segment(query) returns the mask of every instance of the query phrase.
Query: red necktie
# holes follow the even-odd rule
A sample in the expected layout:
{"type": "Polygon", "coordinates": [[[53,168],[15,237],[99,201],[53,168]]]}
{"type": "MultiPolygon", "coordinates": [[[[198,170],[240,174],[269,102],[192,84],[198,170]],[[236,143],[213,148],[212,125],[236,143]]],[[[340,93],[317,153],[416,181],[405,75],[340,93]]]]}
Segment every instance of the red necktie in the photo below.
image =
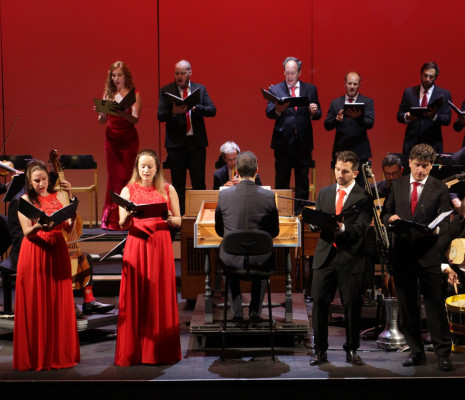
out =
{"type": "Polygon", "coordinates": [[[418,200],[418,186],[422,184],[418,182],[413,182],[413,186],[411,196],[411,213],[413,217],[415,210],[418,200]]]}
{"type": "Polygon", "coordinates": [[[338,194],[339,196],[336,205],[336,215],[339,215],[341,212],[343,207],[343,203],[346,192],[342,189],[338,189],[338,194]]]}
{"type": "MultiPolygon", "coordinates": [[[[187,128],[186,132],[190,132],[189,131],[191,128],[191,124],[189,110],[186,114],[186,124],[187,128]]],[[[187,97],[188,93],[188,88],[186,87],[184,88],[183,89],[183,99],[185,99],[187,97]]]]}
{"type": "Polygon", "coordinates": [[[427,96],[428,92],[426,91],[425,90],[424,95],[421,102],[421,107],[427,107],[428,101],[427,96]]]}
{"type": "Polygon", "coordinates": [[[354,99],[349,97],[348,100],[349,103],[351,103],[355,100],[354,99]]]}
{"type": "MultiPolygon", "coordinates": [[[[291,88],[292,92],[292,97],[296,97],[295,92],[296,87],[295,86],[291,88]]],[[[295,111],[297,111],[298,106],[297,108],[297,106],[293,108],[295,108],[295,111]]]]}
{"type": "MultiPolygon", "coordinates": [[[[339,215],[341,212],[343,207],[343,203],[346,192],[342,189],[338,189],[338,194],[339,196],[336,203],[336,215],[339,215]]],[[[334,247],[337,247],[336,242],[333,242],[334,247]]]]}

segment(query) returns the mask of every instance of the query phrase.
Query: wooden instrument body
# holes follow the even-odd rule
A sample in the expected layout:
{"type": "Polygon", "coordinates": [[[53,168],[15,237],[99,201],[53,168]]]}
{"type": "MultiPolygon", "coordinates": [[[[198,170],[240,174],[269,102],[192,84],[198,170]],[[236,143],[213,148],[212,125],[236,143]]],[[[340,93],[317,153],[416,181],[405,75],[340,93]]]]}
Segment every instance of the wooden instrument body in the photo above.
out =
{"type": "MultiPolygon", "coordinates": [[[[81,216],[77,214],[73,229],[69,232],[63,231],[64,238],[68,245],[71,263],[71,272],[73,288],[75,290],[81,289],[89,284],[91,276],[91,267],[85,254],[78,245],[78,240],[82,235],[82,231],[83,225],[81,216]]],[[[58,159],[58,154],[56,150],[52,150],[50,154],[50,160],[58,177],[55,187],[56,190],[60,190],[60,182],[66,179],[65,178],[61,164],[58,159]]]]}

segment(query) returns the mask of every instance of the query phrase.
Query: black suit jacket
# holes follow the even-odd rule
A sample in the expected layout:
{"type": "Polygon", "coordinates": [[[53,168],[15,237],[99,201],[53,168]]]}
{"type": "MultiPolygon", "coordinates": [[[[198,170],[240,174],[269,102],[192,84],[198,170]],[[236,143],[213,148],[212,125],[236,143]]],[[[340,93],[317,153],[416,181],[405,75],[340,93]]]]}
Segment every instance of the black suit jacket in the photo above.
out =
{"type": "MultiPolygon", "coordinates": [[[[349,273],[359,273],[365,271],[364,239],[371,223],[373,212],[373,204],[372,200],[367,192],[356,183],[348,197],[342,210],[342,214],[359,201],[358,211],[351,213],[344,218],[345,231],[341,232],[335,232],[328,230],[322,230],[317,244],[312,269],[318,269],[323,266],[329,255],[334,242],[336,243],[336,248],[338,256],[337,261],[337,267],[347,271],[349,273]]],[[[335,214],[335,207],[337,184],[333,184],[320,190],[317,200],[316,209],[329,214],[335,214]]]]}
{"type": "MultiPolygon", "coordinates": [[[[221,168],[217,169],[214,173],[214,177],[213,190],[217,190],[227,182],[229,181],[229,175],[228,166],[224,164],[221,168]]],[[[262,184],[259,175],[257,174],[255,179],[255,183],[260,186],[262,186],[262,184]]]]}
{"type": "MultiPolygon", "coordinates": [[[[222,237],[226,234],[233,231],[244,229],[256,229],[268,232],[272,237],[276,237],[279,232],[279,220],[278,211],[276,205],[274,192],[261,187],[249,180],[242,180],[239,184],[220,191],[217,207],[215,213],[215,229],[218,235],[222,237]]],[[[244,257],[230,255],[224,252],[220,246],[219,256],[221,261],[226,265],[237,265],[238,268],[242,268],[244,257]]],[[[251,266],[261,266],[268,262],[271,265],[271,259],[265,255],[249,257],[251,266]]]]}
{"type": "MultiPolygon", "coordinates": [[[[381,218],[385,227],[389,226],[388,220],[393,215],[397,214],[400,218],[413,221],[422,224],[429,224],[441,213],[450,210],[450,200],[447,186],[436,178],[429,176],[423,189],[413,216],[410,207],[410,175],[406,175],[401,178],[393,180],[390,193],[383,206],[381,218]]],[[[438,235],[424,234],[414,229],[400,230],[393,230],[392,235],[391,257],[393,265],[403,265],[411,260],[422,265],[428,265],[441,264],[443,257],[439,239],[449,231],[449,217],[439,224],[440,231],[438,235]]]]}
{"type": "MultiPolygon", "coordinates": [[[[280,114],[279,118],[275,112],[275,103],[268,102],[266,112],[267,118],[276,119],[271,144],[271,148],[281,152],[289,152],[293,150],[295,140],[297,143],[298,147],[303,154],[313,149],[313,131],[311,119],[316,120],[321,119],[321,110],[316,86],[300,81],[300,97],[309,97],[310,103],[318,104],[318,111],[312,118],[308,107],[298,107],[297,112],[293,107],[289,107],[280,114]]],[[[291,96],[287,85],[285,81],[270,87],[268,90],[279,98],[291,96]]]]}
{"type": "MultiPolygon", "coordinates": [[[[186,124],[186,114],[172,115],[172,104],[165,99],[164,93],[167,92],[177,96],[181,97],[177,84],[173,82],[161,88],[160,93],[158,111],[158,120],[161,122],[166,122],[165,148],[169,149],[180,148],[185,144],[187,125],[186,124]]],[[[208,142],[205,124],[204,117],[212,117],[216,115],[216,108],[209,97],[205,86],[190,81],[191,89],[191,94],[198,88],[200,91],[200,101],[191,112],[191,122],[194,134],[194,139],[199,147],[204,147],[208,146],[208,142]]]]}
{"type": "MultiPolygon", "coordinates": [[[[438,154],[443,152],[442,126],[448,126],[451,121],[451,109],[448,101],[452,99],[449,91],[435,85],[429,103],[434,101],[442,95],[444,98],[443,106],[437,110],[437,117],[435,121],[430,118],[424,118],[411,121],[407,124],[404,140],[402,152],[405,158],[415,144],[424,143],[431,145],[438,154]]],[[[411,107],[418,107],[420,104],[420,85],[405,89],[397,116],[398,122],[405,123],[404,117],[405,113],[409,111],[411,107]]]]}
{"type": "Polygon", "coordinates": [[[365,108],[364,113],[361,117],[353,119],[345,116],[342,122],[338,122],[336,119],[338,112],[343,108],[345,101],[345,96],[341,96],[331,102],[326,119],[324,123],[325,129],[329,131],[335,129],[336,131],[333,148],[333,160],[335,154],[340,151],[349,150],[353,151],[362,159],[369,159],[372,155],[369,140],[367,134],[367,130],[373,127],[375,118],[374,103],[372,99],[358,94],[357,99],[357,103],[365,103],[365,108]]]}

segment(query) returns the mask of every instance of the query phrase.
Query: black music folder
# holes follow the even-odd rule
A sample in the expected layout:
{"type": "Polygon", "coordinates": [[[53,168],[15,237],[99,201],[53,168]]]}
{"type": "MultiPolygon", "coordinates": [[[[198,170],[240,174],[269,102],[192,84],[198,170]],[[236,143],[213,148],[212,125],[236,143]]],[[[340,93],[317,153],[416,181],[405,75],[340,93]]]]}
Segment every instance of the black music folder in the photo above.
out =
{"type": "Polygon", "coordinates": [[[324,212],[318,211],[308,207],[304,207],[302,210],[302,217],[304,222],[312,226],[313,229],[321,229],[333,231],[336,231],[338,227],[338,223],[342,217],[341,215],[329,214],[324,212]]]}
{"type": "Polygon", "coordinates": [[[283,104],[289,102],[289,107],[297,107],[301,106],[308,107],[310,103],[309,98],[305,96],[304,97],[298,96],[300,97],[284,97],[280,98],[276,96],[270,92],[263,89],[261,89],[262,94],[264,98],[270,102],[274,103],[283,104]]]}
{"type": "Polygon", "coordinates": [[[129,200],[125,199],[112,191],[111,196],[113,201],[119,206],[125,209],[129,212],[133,212],[134,216],[143,219],[147,218],[160,217],[166,219],[168,215],[167,203],[143,204],[136,204],[129,200]]]}
{"type": "Polygon", "coordinates": [[[452,109],[456,112],[458,116],[463,116],[465,113],[465,111],[463,111],[460,109],[449,100],[450,101],[448,101],[452,109]]]}
{"type": "Polygon", "coordinates": [[[200,101],[200,93],[199,88],[197,88],[189,95],[186,98],[182,99],[182,98],[167,92],[163,93],[166,100],[170,103],[176,103],[177,106],[183,106],[183,105],[187,106],[187,111],[191,109],[197,105],[200,101]]]}
{"type": "Polygon", "coordinates": [[[393,221],[389,226],[390,229],[406,229],[410,228],[415,229],[419,231],[427,233],[431,233],[441,222],[453,212],[452,210],[442,213],[428,225],[418,223],[413,221],[405,220],[401,219],[393,221]]]}
{"type": "Polygon", "coordinates": [[[131,107],[136,101],[135,96],[135,88],[132,88],[128,93],[121,101],[120,103],[112,100],[94,99],[94,103],[96,108],[98,112],[100,112],[113,115],[118,116],[118,111],[125,111],[131,107]]]}
{"type": "Polygon", "coordinates": [[[46,227],[51,228],[62,223],[68,219],[73,217],[76,213],[79,201],[77,200],[65,207],[56,211],[50,215],[48,215],[42,210],[36,207],[24,199],[20,197],[19,202],[18,211],[33,221],[37,221],[41,224],[46,227]]]}
{"type": "Polygon", "coordinates": [[[302,211],[302,216],[304,223],[311,225],[313,230],[322,229],[335,231],[338,227],[338,222],[342,221],[344,217],[347,217],[355,213],[359,212],[362,207],[372,207],[373,203],[370,197],[367,201],[366,197],[361,199],[342,211],[339,215],[331,214],[316,210],[308,207],[304,207],[302,211]],[[366,204],[368,200],[372,204],[366,204]]]}
{"type": "Polygon", "coordinates": [[[346,114],[346,111],[349,110],[357,111],[361,111],[361,116],[363,116],[365,108],[365,103],[344,103],[343,110],[344,110],[344,114],[346,114]]]}
{"type": "Polygon", "coordinates": [[[420,119],[423,118],[427,118],[422,114],[430,109],[434,108],[438,109],[443,106],[444,102],[444,98],[445,97],[441,96],[429,104],[428,105],[427,107],[411,107],[409,111],[411,115],[411,116],[415,116],[420,119]]]}
{"type": "Polygon", "coordinates": [[[8,185],[8,188],[5,195],[3,199],[3,202],[8,202],[10,201],[21,191],[25,184],[25,173],[20,173],[22,174],[14,175],[8,185]]]}

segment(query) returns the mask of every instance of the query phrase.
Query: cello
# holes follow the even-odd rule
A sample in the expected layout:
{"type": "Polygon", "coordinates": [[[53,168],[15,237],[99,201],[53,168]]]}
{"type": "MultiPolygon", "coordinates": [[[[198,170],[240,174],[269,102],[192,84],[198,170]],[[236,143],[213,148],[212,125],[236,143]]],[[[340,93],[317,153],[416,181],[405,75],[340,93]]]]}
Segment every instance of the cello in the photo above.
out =
{"type": "MultiPolygon", "coordinates": [[[[82,289],[90,283],[91,273],[91,268],[86,255],[80,248],[77,243],[82,234],[82,228],[83,226],[82,219],[78,213],[73,229],[69,233],[63,230],[63,234],[67,243],[71,261],[72,282],[74,290],[82,289]]],[[[50,153],[50,161],[53,167],[55,173],[58,177],[55,186],[55,190],[60,190],[60,181],[64,180],[65,178],[62,166],[58,158],[58,154],[57,150],[52,150],[50,153]]]]}

